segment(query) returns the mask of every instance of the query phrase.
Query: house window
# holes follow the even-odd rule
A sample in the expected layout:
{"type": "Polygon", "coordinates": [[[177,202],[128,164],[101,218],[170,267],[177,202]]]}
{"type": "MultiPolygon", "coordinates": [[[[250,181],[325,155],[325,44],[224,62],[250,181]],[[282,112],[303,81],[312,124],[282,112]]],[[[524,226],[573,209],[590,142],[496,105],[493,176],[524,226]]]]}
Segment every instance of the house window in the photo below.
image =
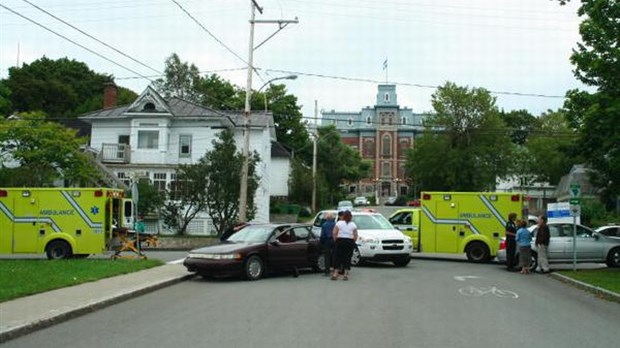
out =
{"type": "Polygon", "coordinates": [[[182,157],[190,157],[191,155],[191,145],[192,139],[191,135],[180,135],[179,140],[179,156],[182,157]]]}
{"type": "Polygon", "coordinates": [[[381,152],[383,156],[390,156],[391,154],[391,148],[392,146],[391,137],[387,134],[382,137],[382,150],[381,152]]]}
{"type": "Polygon", "coordinates": [[[118,144],[122,144],[129,145],[130,143],[130,136],[128,135],[119,135],[118,138],[118,144]]]}
{"type": "Polygon", "coordinates": [[[388,102],[390,100],[389,95],[389,93],[385,93],[384,96],[384,101],[388,102]]]}
{"type": "Polygon", "coordinates": [[[366,119],[366,125],[370,126],[371,124],[371,118],[369,115],[366,119]]]}
{"type": "Polygon", "coordinates": [[[122,182],[128,186],[131,186],[131,180],[127,175],[125,172],[118,172],[116,175],[122,182]]]}
{"type": "Polygon", "coordinates": [[[353,122],[352,118],[349,118],[348,121],[348,126],[352,126],[353,122]]]}
{"type": "Polygon", "coordinates": [[[146,103],[143,107],[143,111],[155,111],[155,104],[150,102],[148,103],[146,103]]]}
{"type": "Polygon", "coordinates": [[[407,123],[406,117],[402,117],[402,124],[404,125],[408,124],[407,123]]]}
{"type": "Polygon", "coordinates": [[[165,192],[166,188],[166,182],[167,174],[165,173],[153,173],[153,186],[160,192],[165,192]]]}
{"type": "Polygon", "coordinates": [[[159,131],[148,131],[144,130],[142,131],[138,131],[138,149],[157,149],[158,147],[159,131]]]}

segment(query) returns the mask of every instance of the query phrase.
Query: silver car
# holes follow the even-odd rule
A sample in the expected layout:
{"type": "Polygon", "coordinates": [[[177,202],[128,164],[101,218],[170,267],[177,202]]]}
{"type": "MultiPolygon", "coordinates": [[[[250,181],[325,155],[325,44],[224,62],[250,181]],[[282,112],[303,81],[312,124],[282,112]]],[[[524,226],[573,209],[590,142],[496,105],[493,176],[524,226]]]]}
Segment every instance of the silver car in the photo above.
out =
{"type": "Polygon", "coordinates": [[[600,234],[608,237],[614,239],[619,239],[620,241],[620,225],[606,225],[608,226],[603,226],[596,229],[595,231],[600,234]]]}
{"type": "MultiPolygon", "coordinates": [[[[610,267],[620,267],[620,239],[614,239],[601,234],[583,225],[576,225],[576,256],[577,262],[588,262],[605,263],[610,267]]],[[[550,237],[550,241],[548,251],[548,258],[550,263],[569,263],[573,261],[573,225],[570,223],[549,223],[550,237]]],[[[531,269],[537,268],[537,249],[535,244],[535,240],[538,227],[539,226],[535,225],[528,228],[533,237],[532,242],[532,258],[531,269]]],[[[506,252],[504,240],[501,242],[497,257],[500,262],[506,262],[506,252]]],[[[518,248],[515,257],[518,261],[518,248]]]]}

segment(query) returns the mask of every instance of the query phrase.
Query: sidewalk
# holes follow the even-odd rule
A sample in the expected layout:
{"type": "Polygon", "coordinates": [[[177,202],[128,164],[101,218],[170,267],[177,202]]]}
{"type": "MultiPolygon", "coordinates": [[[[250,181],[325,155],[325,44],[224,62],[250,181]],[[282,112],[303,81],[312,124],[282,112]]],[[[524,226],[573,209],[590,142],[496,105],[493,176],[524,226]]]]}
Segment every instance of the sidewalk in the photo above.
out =
{"type": "Polygon", "coordinates": [[[173,284],[194,277],[193,273],[188,273],[185,267],[179,264],[168,264],[129,274],[113,277],[25,297],[6,302],[0,304],[0,343],[87,313],[173,284]]]}

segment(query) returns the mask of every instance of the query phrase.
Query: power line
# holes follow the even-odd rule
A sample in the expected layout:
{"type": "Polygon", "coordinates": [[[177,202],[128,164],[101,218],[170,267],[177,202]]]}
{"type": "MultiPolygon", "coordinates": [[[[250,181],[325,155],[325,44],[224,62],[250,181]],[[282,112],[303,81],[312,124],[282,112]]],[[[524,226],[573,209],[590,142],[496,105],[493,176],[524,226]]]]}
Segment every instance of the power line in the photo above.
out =
{"type": "MultiPolygon", "coordinates": [[[[362,78],[349,77],[312,73],[300,72],[288,70],[269,69],[265,69],[265,71],[269,71],[289,74],[293,74],[312,77],[340,80],[346,81],[365,82],[377,84],[386,84],[386,81],[362,78]]],[[[505,95],[528,97],[555,98],[565,99],[565,96],[530,93],[503,91],[495,91],[486,89],[492,94],[505,95]]],[[[389,81],[389,84],[430,89],[436,89],[440,86],[429,85],[416,83],[398,82],[389,81]]]]}
{"type": "Polygon", "coordinates": [[[152,80],[145,76],[121,64],[116,62],[89,48],[70,39],[63,35],[58,33],[47,27],[21,14],[2,4],[0,4],[1,7],[18,16],[23,18],[32,23],[60,37],[63,39],[68,41],[81,48],[86,50],[91,53],[101,58],[130,72],[150,81],[153,82],[152,80]]]}
{"type": "Polygon", "coordinates": [[[170,0],[173,2],[190,18],[211,37],[228,51],[240,60],[247,65],[249,65],[248,62],[241,57],[235,52],[231,49],[223,42],[213,34],[203,25],[193,16],[179,3],[175,0],[170,0]]]}
{"type": "Polygon", "coordinates": [[[58,17],[44,9],[38,6],[27,0],[21,0],[25,2],[50,16],[66,25],[74,29],[92,39],[109,48],[139,64],[159,74],[163,74],[161,72],[141,62],[134,58],[102,41],[71,24],[58,17]]]}

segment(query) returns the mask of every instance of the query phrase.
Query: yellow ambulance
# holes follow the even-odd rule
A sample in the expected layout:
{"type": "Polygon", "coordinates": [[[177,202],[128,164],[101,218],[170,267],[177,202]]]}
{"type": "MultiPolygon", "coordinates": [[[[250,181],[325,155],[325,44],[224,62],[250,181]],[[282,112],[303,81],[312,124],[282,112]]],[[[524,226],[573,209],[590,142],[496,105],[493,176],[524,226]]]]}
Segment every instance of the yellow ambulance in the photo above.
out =
{"type": "Polygon", "coordinates": [[[105,252],[116,228],[133,226],[133,204],[130,199],[124,199],[124,190],[104,188],[6,188],[0,187],[0,254],[31,253],[46,253],[49,259],[78,258],[105,252]]]}
{"type": "Polygon", "coordinates": [[[476,262],[486,262],[496,257],[500,242],[505,235],[505,227],[509,214],[513,212],[522,217],[525,211],[523,198],[522,194],[497,192],[421,192],[421,208],[405,208],[397,211],[389,218],[393,225],[414,238],[414,246],[417,251],[429,253],[447,253],[458,254],[465,253],[469,261],[476,262]]]}
{"type": "Polygon", "coordinates": [[[388,219],[393,226],[412,239],[413,246],[416,251],[420,250],[419,228],[420,220],[421,208],[409,207],[405,208],[399,209],[391,215],[388,219]]]}

